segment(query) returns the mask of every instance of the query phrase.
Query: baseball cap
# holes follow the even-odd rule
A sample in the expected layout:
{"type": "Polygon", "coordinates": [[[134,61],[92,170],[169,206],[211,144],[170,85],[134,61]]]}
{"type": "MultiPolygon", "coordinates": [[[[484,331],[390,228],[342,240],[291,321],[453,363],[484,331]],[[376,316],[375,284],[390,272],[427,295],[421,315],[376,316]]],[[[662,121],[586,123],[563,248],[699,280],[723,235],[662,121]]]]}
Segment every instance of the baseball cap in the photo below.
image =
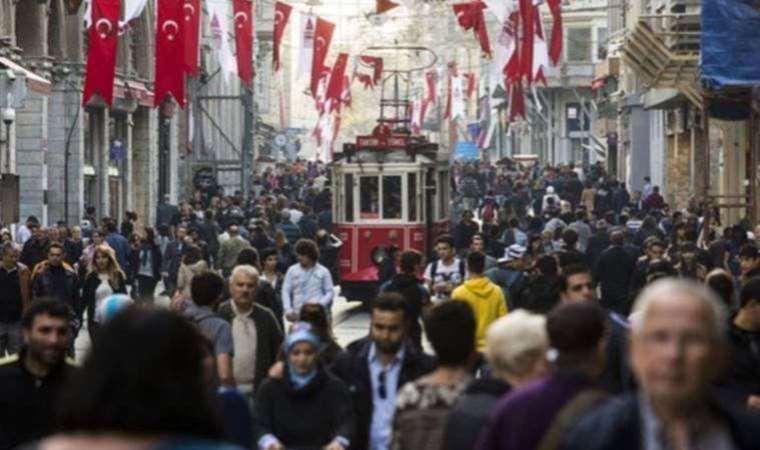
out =
{"type": "Polygon", "coordinates": [[[514,244],[505,249],[504,256],[496,261],[500,264],[512,261],[519,259],[523,257],[526,251],[526,247],[522,246],[518,244],[514,244]]]}

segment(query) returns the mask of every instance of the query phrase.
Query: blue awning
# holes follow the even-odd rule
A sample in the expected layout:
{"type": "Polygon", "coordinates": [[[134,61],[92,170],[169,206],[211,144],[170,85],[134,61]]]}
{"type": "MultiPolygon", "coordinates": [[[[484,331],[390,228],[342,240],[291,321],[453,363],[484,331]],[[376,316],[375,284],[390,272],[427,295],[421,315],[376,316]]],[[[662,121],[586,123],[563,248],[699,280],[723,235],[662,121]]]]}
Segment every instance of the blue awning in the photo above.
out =
{"type": "Polygon", "coordinates": [[[760,85],[760,11],[756,0],[703,0],[701,14],[701,80],[704,87],[712,91],[733,87],[750,87],[760,85]]]}

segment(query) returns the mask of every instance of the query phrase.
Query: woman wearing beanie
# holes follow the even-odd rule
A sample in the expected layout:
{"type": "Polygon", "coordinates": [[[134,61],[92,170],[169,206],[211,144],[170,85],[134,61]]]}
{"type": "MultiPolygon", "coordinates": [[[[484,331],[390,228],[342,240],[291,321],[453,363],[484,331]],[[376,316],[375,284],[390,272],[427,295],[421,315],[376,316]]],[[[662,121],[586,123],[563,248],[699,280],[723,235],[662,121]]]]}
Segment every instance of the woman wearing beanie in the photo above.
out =
{"type": "Polygon", "coordinates": [[[285,372],[281,378],[270,378],[259,388],[254,406],[255,410],[256,438],[259,450],[280,450],[295,448],[323,448],[329,450],[343,450],[348,448],[354,427],[351,403],[348,390],[343,383],[330,375],[317,362],[322,345],[321,340],[307,322],[297,322],[283,344],[286,357],[285,372]]]}

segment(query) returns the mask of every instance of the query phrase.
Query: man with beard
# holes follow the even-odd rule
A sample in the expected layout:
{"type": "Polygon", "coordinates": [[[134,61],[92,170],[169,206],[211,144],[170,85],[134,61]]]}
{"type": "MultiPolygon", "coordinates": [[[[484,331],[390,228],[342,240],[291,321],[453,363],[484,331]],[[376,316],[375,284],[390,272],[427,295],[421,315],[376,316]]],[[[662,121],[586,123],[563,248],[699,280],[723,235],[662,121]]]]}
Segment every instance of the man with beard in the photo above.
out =
{"type": "Polygon", "coordinates": [[[71,311],[67,305],[59,301],[46,299],[33,302],[26,311],[22,320],[24,342],[20,353],[0,360],[0,433],[0,449],[11,449],[28,442],[39,439],[51,433],[53,403],[63,384],[73,369],[74,362],[66,358],[66,352],[70,345],[72,338],[70,323],[71,311]]]}
{"type": "Polygon", "coordinates": [[[349,345],[344,353],[338,356],[331,371],[348,386],[351,393],[353,406],[357,421],[357,428],[355,438],[351,440],[350,450],[386,450],[390,448],[396,393],[403,385],[432,371],[435,366],[434,358],[418,351],[414,346],[407,343],[407,328],[405,324],[406,311],[404,298],[399,293],[389,292],[378,296],[372,304],[370,322],[370,335],[349,345]]]}

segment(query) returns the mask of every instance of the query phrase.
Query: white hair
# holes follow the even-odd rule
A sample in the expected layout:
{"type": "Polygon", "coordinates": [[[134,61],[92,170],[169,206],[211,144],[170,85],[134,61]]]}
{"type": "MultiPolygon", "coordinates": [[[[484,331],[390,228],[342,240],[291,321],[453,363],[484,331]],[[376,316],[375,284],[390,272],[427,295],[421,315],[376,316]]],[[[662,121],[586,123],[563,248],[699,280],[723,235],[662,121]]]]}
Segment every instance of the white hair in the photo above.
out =
{"type": "Polygon", "coordinates": [[[239,265],[234,268],[231,274],[230,280],[241,274],[254,279],[254,280],[258,281],[259,277],[259,272],[254,266],[245,264],[247,265],[239,265]]]}
{"type": "Polygon", "coordinates": [[[631,327],[634,334],[642,330],[648,318],[648,310],[654,302],[662,298],[677,297],[700,304],[705,310],[709,312],[708,325],[716,338],[723,341],[726,337],[726,328],[727,314],[723,304],[716,295],[705,285],[685,279],[673,278],[666,278],[657,281],[646,287],[636,299],[631,316],[631,327]]]}
{"type": "Polygon", "coordinates": [[[487,330],[486,339],[486,356],[489,362],[495,370],[508,372],[517,375],[522,375],[530,371],[537,358],[544,356],[549,344],[548,335],[546,329],[546,318],[541,315],[531,313],[524,310],[516,310],[492,323],[487,330]]]}

